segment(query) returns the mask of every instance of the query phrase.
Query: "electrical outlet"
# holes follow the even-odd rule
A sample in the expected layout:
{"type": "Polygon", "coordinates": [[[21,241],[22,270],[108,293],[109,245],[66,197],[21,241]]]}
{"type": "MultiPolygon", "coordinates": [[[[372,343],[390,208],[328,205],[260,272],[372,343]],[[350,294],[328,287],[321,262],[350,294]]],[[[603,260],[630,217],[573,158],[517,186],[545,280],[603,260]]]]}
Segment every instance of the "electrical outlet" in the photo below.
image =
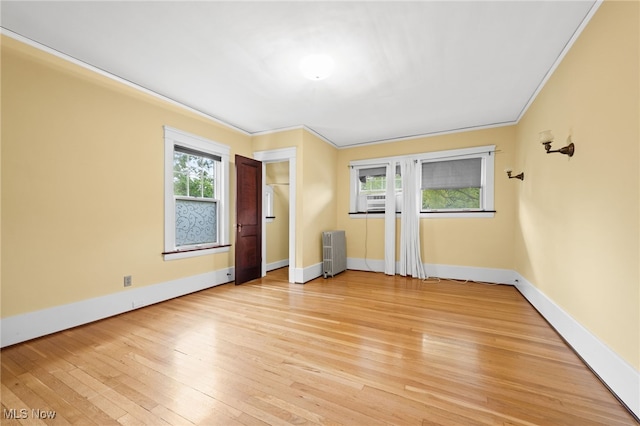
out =
{"type": "Polygon", "coordinates": [[[124,287],[128,287],[132,285],[132,276],[128,275],[130,276],[124,276],[124,287]]]}

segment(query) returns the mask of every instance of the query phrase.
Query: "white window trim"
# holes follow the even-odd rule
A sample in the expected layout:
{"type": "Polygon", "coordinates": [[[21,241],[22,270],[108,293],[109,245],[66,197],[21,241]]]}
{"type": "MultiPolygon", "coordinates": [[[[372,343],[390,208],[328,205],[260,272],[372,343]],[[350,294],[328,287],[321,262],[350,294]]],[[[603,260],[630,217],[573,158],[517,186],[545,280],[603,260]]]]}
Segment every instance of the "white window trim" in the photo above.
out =
{"type": "Polygon", "coordinates": [[[164,256],[164,260],[173,260],[200,256],[229,251],[229,159],[230,147],[168,126],[164,126],[164,256]],[[175,144],[198,151],[219,156],[221,160],[218,173],[220,193],[215,197],[220,201],[218,221],[218,246],[194,250],[181,251],[175,247],[175,208],[173,182],[173,166],[174,148],[175,144]]]}
{"type": "Polygon", "coordinates": [[[385,167],[391,163],[391,159],[384,158],[386,159],[364,160],[354,161],[350,163],[350,214],[355,212],[359,215],[368,214],[377,214],[384,218],[384,211],[372,213],[373,212],[357,212],[359,190],[359,170],[376,167],[385,167]]]}
{"type": "MultiPolygon", "coordinates": [[[[462,211],[420,212],[420,218],[491,218],[495,216],[494,192],[495,180],[495,145],[483,146],[459,149],[439,151],[418,154],[350,161],[350,218],[356,219],[377,218],[384,219],[384,212],[356,213],[358,187],[357,171],[362,168],[372,167],[390,164],[395,164],[399,161],[406,159],[412,159],[421,162],[427,160],[437,160],[450,158],[461,159],[483,157],[482,185],[483,211],[462,211]]],[[[395,214],[398,219],[400,214],[395,214]]]]}

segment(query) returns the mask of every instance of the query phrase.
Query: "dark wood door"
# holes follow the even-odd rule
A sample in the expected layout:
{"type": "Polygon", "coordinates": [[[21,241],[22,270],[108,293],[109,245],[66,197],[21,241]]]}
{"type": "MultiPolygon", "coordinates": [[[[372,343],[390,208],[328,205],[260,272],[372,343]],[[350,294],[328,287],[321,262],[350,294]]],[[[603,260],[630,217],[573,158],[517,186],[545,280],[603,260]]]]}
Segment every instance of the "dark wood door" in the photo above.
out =
{"type": "Polygon", "coordinates": [[[262,162],[237,155],[235,156],[236,168],[237,198],[236,203],[236,228],[235,251],[235,285],[240,284],[261,277],[262,269],[262,259],[261,255],[262,237],[262,162]]]}

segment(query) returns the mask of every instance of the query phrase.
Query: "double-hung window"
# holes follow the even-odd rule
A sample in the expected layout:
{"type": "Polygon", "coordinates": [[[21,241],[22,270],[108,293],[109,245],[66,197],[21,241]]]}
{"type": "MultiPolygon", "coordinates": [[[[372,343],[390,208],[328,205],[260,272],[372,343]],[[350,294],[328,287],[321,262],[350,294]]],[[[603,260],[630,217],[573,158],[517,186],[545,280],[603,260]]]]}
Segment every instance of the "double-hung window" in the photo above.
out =
{"type": "Polygon", "coordinates": [[[229,147],[165,126],[165,247],[164,254],[166,260],[211,253],[225,249],[228,244],[228,173],[229,147]]]}
{"type": "MultiPolygon", "coordinates": [[[[355,166],[352,173],[356,180],[351,184],[355,194],[354,199],[355,202],[352,211],[369,213],[384,212],[385,208],[387,188],[387,165],[363,165],[359,166],[355,166]]],[[[394,182],[393,182],[396,201],[396,211],[400,213],[402,190],[402,184],[400,170],[400,166],[395,167],[394,182]]]]}
{"type": "Polygon", "coordinates": [[[421,185],[420,189],[421,213],[425,214],[434,213],[450,213],[457,216],[463,213],[469,213],[475,216],[493,216],[494,210],[494,168],[495,146],[482,147],[436,152],[422,155],[419,159],[421,163],[421,185]]]}
{"type": "Polygon", "coordinates": [[[482,157],[425,161],[422,164],[421,177],[421,211],[427,212],[448,210],[453,211],[474,211],[482,210],[482,157]]]}
{"type": "Polygon", "coordinates": [[[216,155],[193,150],[177,145],[174,147],[173,174],[176,231],[175,236],[175,244],[177,248],[196,248],[202,245],[213,245],[219,242],[217,213],[220,201],[217,197],[220,191],[217,187],[219,180],[217,173],[220,168],[221,158],[216,155]]]}

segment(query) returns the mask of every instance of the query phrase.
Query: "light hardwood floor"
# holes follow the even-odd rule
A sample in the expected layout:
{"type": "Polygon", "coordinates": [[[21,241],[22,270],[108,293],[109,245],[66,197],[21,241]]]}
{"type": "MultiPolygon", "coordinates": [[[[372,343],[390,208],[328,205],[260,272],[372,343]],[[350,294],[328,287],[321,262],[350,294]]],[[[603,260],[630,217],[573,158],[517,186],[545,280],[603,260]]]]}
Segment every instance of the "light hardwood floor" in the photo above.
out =
{"type": "Polygon", "coordinates": [[[320,278],[303,285],[286,283],[287,272],[284,268],[243,286],[224,285],[1,350],[2,424],[39,424],[256,425],[260,424],[427,425],[636,425],[632,417],[515,289],[509,286],[443,281],[438,283],[350,270],[327,280],[320,278]],[[36,420],[33,409],[56,413],[54,420],[36,420]],[[7,419],[24,415],[26,420],[7,419]]]}

